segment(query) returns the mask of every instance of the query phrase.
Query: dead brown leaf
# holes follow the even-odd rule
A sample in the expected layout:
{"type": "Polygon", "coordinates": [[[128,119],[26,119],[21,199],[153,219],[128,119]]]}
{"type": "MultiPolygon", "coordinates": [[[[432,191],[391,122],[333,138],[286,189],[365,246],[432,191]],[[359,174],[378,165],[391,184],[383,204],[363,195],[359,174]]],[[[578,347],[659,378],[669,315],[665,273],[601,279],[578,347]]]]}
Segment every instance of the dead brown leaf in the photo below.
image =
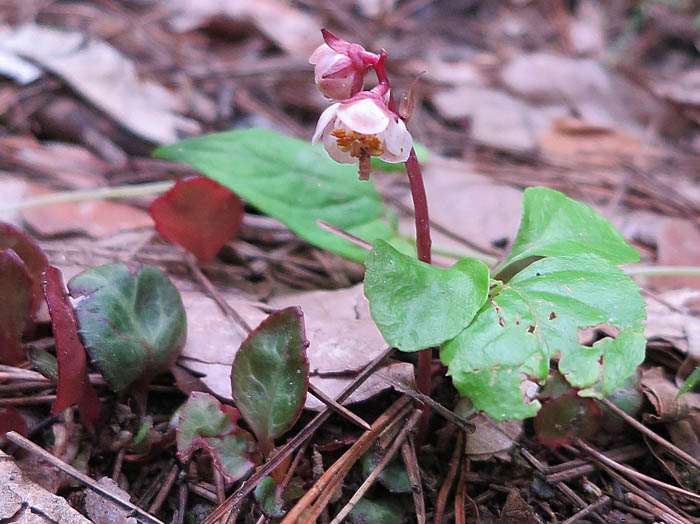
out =
{"type": "MultiPolygon", "coordinates": [[[[76,203],[63,203],[25,209],[22,213],[25,222],[30,228],[41,236],[52,236],[69,233],[82,233],[93,238],[104,238],[128,229],[153,228],[153,221],[147,212],[128,205],[106,200],[90,200],[76,203]]],[[[54,193],[37,184],[28,183],[26,198],[37,197],[54,193]]]]}
{"type": "MultiPolygon", "coordinates": [[[[387,346],[370,317],[368,305],[360,286],[333,291],[316,291],[278,297],[271,301],[270,307],[277,309],[293,305],[300,306],[304,314],[307,337],[310,342],[308,352],[312,382],[331,397],[336,396],[352,379],[356,373],[380,354],[387,346]]],[[[226,317],[212,299],[199,292],[181,292],[188,318],[188,338],[179,361],[181,367],[202,375],[201,382],[214,393],[224,398],[231,399],[231,366],[238,348],[246,336],[245,332],[226,317]]],[[[226,300],[251,327],[256,326],[268,315],[249,300],[229,293],[226,300]]],[[[350,398],[347,403],[359,402],[391,387],[381,376],[376,374],[363,384],[350,398]]],[[[395,378],[406,379],[413,375],[411,364],[395,363],[383,368],[395,378]]],[[[306,405],[307,409],[320,409],[324,404],[309,395],[306,405]]]]}
{"type": "MultiPolygon", "coordinates": [[[[85,506],[88,515],[95,524],[137,524],[137,519],[130,517],[128,511],[119,507],[99,494],[88,488],[86,491],[85,506]]],[[[107,477],[102,477],[97,484],[124,501],[130,501],[130,497],[128,493],[123,490],[111,479],[107,477]]]]}
{"type": "Polygon", "coordinates": [[[170,143],[176,141],[183,134],[197,134],[200,130],[199,124],[177,113],[181,102],[177,96],[160,84],[142,79],[138,76],[134,63],[109,44],[98,40],[90,40],[80,32],[59,29],[27,23],[14,29],[6,29],[0,33],[0,48],[33,61],[62,78],[88,100],[136,135],[156,143],[170,143]]]}
{"type": "Polygon", "coordinates": [[[13,463],[12,458],[0,450],[0,520],[5,521],[24,524],[57,522],[75,524],[90,524],[90,521],[75,510],[62,498],[47,491],[27,478],[19,468],[13,463]]]}
{"type": "Polygon", "coordinates": [[[167,3],[178,13],[169,22],[174,31],[184,32],[203,26],[215,19],[229,19],[239,22],[251,22],[268,38],[292,56],[307,59],[316,46],[321,44],[320,26],[322,27],[320,20],[279,0],[175,0],[167,3]]]}
{"type": "Polygon", "coordinates": [[[471,420],[475,428],[474,432],[466,435],[466,442],[465,446],[466,452],[472,460],[489,460],[495,456],[503,460],[510,461],[510,456],[508,452],[512,449],[522,432],[522,422],[515,420],[509,420],[499,423],[484,414],[479,414],[471,420]]]}
{"type": "Polygon", "coordinates": [[[531,507],[522,497],[517,489],[513,489],[508,493],[501,515],[502,522],[507,522],[513,524],[539,524],[540,521],[531,507]]]}
{"type": "MultiPolygon", "coordinates": [[[[667,266],[700,266],[700,230],[688,220],[668,218],[662,222],[657,238],[657,264],[667,266]]],[[[654,287],[661,290],[676,289],[688,287],[700,290],[700,277],[679,275],[659,277],[652,279],[654,287]]]]}

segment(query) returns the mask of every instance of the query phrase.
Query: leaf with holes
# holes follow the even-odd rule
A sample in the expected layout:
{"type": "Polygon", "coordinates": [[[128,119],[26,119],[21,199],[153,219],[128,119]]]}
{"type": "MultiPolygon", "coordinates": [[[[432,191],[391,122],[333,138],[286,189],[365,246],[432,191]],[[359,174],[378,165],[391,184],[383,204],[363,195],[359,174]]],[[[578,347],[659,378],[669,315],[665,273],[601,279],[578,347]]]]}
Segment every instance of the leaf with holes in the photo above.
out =
{"type": "Polygon", "coordinates": [[[513,277],[479,312],[471,324],[456,337],[442,345],[440,355],[461,394],[469,396],[477,408],[484,411],[497,420],[534,416],[541,405],[532,396],[533,382],[542,383],[546,379],[550,359],[560,354],[559,369],[572,386],[583,389],[582,394],[597,397],[605,396],[617,388],[644,359],[645,341],[642,331],[642,322],[645,318],[645,304],[635,283],[619,269],[595,254],[545,258],[535,262],[513,277]],[[605,338],[588,348],[578,343],[578,330],[605,324],[621,330],[616,338],[605,338]]]}
{"type": "Polygon", "coordinates": [[[56,400],[52,409],[52,413],[58,413],[68,408],[74,404],[78,404],[82,419],[87,423],[93,425],[99,420],[102,406],[96,392],[88,379],[86,352],[80,340],[74,311],[64,290],[61,271],[51,265],[44,269],[42,280],[42,288],[47,303],[56,344],[57,376],[57,389],[56,400]]]}
{"type": "Polygon", "coordinates": [[[525,190],[523,201],[523,209],[520,227],[510,253],[494,272],[497,277],[509,276],[528,263],[538,257],[553,256],[567,256],[581,254],[593,254],[615,265],[639,261],[639,253],[630,246],[610,222],[584,204],[572,199],[557,191],[542,187],[533,187],[525,190]]]}
{"type": "Polygon", "coordinates": [[[206,177],[197,176],[181,179],[165,194],[155,200],[149,208],[149,212],[154,220],[156,229],[165,239],[181,246],[196,256],[200,262],[210,262],[228,240],[237,233],[241,226],[244,210],[243,202],[229,189],[206,177]]]}
{"type": "Polygon", "coordinates": [[[272,313],[242,343],[233,363],[231,377],[233,398],[243,417],[255,434],[265,455],[271,450],[272,440],[287,431],[295,422],[301,413],[307,394],[309,370],[309,363],[306,351],[309,343],[306,338],[302,310],[297,307],[289,307],[272,313]]]}
{"type": "Polygon", "coordinates": [[[9,224],[4,223],[0,223],[0,250],[7,249],[12,249],[22,260],[25,264],[28,272],[32,279],[32,294],[33,298],[31,308],[31,314],[34,314],[40,306],[43,300],[43,296],[41,286],[41,278],[42,272],[48,264],[46,256],[33,238],[28,233],[9,224]]]}
{"type": "Polygon", "coordinates": [[[364,284],[364,292],[369,301],[372,317],[387,343],[403,351],[416,351],[438,345],[452,338],[468,325],[487,298],[489,286],[489,270],[484,263],[474,259],[463,259],[448,269],[442,269],[426,264],[399,252],[386,242],[378,240],[365,261],[366,269],[364,284]]]}
{"type": "Polygon", "coordinates": [[[215,466],[229,482],[234,482],[245,476],[259,461],[259,455],[253,436],[248,432],[238,427],[239,413],[235,408],[222,404],[211,395],[201,392],[193,392],[181,412],[176,431],[178,458],[185,463],[197,449],[205,449],[211,457],[215,466]]]}
{"type": "Polygon", "coordinates": [[[380,239],[392,239],[395,235],[380,196],[372,184],[358,181],[356,166],[339,164],[330,159],[321,146],[315,148],[306,141],[295,139],[264,129],[248,129],[220,133],[188,140],[160,148],[155,152],[156,156],[190,164],[205,175],[233,191],[259,210],[279,220],[300,236],[312,244],[359,262],[364,260],[366,251],[348,241],[320,228],[317,224],[317,219],[326,222],[370,242],[380,239]]]}
{"type": "Polygon", "coordinates": [[[23,332],[32,312],[32,305],[33,279],[23,260],[11,249],[1,249],[0,254],[0,293],[3,298],[0,302],[0,362],[11,365],[16,365],[23,361],[24,357],[21,342],[23,332]]]}
{"type": "Polygon", "coordinates": [[[76,308],[80,336],[91,357],[113,389],[120,392],[137,382],[144,383],[160,372],[167,370],[177,357],[186,339],[186,315],[179,292],[165,274],[155,267],[145,266],[131,273],[124,264],[110,264],[86,270],[75,277],[67,284],[71,296],[80,300],[76,308]]]}

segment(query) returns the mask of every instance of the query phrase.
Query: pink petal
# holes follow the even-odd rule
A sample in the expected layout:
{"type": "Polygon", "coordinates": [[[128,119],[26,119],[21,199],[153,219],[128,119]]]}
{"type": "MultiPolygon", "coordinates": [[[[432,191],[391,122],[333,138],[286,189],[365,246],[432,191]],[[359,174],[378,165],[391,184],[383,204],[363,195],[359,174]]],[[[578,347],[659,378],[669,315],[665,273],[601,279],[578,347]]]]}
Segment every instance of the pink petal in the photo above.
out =
{"type": "Polygon", "coordinates": [[[312,140],[312,144],[316,144],[326,129],[335,119],[338,107],[340,106],[340,103],[335,103],[322,112],[316,127],[312,140]]]}
{"type": "Polygon", "coordinates": [[[351,130],[361,134],[371,135],[383,132],[387,127],[391,120],[391,116],[388,110],[380,106],[374,98],[365,98],[349,103],[341,104],[337,111],[337,118],[351,130]]]}
{"type": "Polygon", "coordinates": [[[309,63],[314,65],[319,63],[329,57],[334,57],[337,53],[330,48],[327,44],[322,44],[312,53],[309,59],[309,63]]]}

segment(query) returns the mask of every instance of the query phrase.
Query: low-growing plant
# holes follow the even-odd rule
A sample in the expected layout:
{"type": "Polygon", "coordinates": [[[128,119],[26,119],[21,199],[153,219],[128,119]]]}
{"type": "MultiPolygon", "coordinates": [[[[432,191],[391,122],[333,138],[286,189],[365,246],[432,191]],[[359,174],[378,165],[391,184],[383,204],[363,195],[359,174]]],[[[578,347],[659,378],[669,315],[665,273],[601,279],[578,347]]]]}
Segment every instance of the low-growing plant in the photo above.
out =
{"type": "Polygon", "coordinates": [[[321,116],[312,142],[322,142],[332,162],[315,146],[262,129],[227,132],[188,140],[158,149],[158,156],[188,163],[246,200],[251,205],[276,218],[313,245],[366,264],[364,287],[373,319],[387,342],[404,352],[419,351],[418,388],[429,394],[432,347],[439,347],[439,355],[460,394],[469,397],[476,408],[498,420],[534,417],[542,407],[538,395],[553,366],[577,398],[603,398],[619,388],[644,359],[645,343],[642,327],[646,307],[636,285],[618,266],[640,260],[638,253],[608,221],[585,205],[551,189],[538,187],[525,190],[521,225],[511,249],[494,269],[475,258],[465,258],[446,269],[430,265],[430,225],[420,166],[406,124],[414,107],[412,91],[396,106],[385,69],[386,51],[376,55],[323,31],[325,42],[312,56],[317,86],[333,103],[321,116]],[[393,164],[404,163],[414,201],[416,225],[415,248],[397,233],[396,222],[371,183],[367,183],[375,159],[393,164]],[[591,345],[578,342],[581,331],[599,326],[607,334],[591,345]],[[365,75],[373,69],[379,84],[368,92],[362,90],[365,75]],[[340,236],[318,226],[323,221],[348,234],[340,236]],[[354,236],[373,246],[368,253],[361,243],[348,240],[354,236]]]}

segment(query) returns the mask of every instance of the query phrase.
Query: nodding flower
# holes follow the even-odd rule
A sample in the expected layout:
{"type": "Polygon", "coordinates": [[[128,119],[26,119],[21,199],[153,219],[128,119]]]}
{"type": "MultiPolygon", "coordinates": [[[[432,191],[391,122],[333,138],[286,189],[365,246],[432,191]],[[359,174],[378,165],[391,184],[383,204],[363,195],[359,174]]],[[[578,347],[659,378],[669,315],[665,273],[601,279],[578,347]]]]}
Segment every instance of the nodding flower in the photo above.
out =
{"type": "Polygon", "coordinates": [[[371,67],[377,63],[379,56],[364,49],[361,45],[347,42],[339,38],[323,28],[322,32],[325,42],[315,50],[309,59],[310,63],[315,65],[315,81],[320,91],[328,98],[335,100],[344,100],[353,96],[362,90],[364,83],[364,77],[371,67]]]}
{"type": "Polygon", "coordinates": [[[385,100],[388,89],[385,85],[379,85],[370,91],[363,91],[347,100],[333,104],[321,114],[312,141],[315,145],[322,138],[324,146],[331,158],[340,163],[358,163],[360,179],[365,180],[369,179],[372,155],[390,163],[401,163],[407,160],[412,147],[412,138],[403,121],[387,107],[385,100]]]}

